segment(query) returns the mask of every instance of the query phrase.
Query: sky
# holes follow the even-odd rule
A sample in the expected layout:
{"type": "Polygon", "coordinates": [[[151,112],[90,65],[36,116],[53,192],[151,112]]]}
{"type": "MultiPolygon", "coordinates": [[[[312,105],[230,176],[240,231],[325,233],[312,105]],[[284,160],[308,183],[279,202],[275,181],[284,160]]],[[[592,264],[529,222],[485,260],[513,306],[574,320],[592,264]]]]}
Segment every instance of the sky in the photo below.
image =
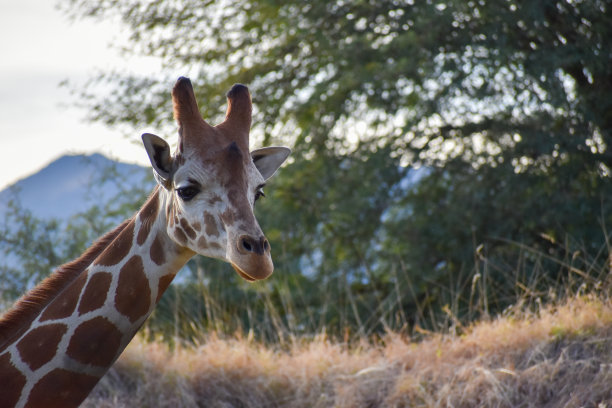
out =
{"type": "Polygon", "coordinates": [[[67,80],[76,84],[83,83],[100,70],[123,69],[145,74],[156,71],[158,61],[144,60],[125,60],[118,51],[109,46],[110,42],[126,38],[118,23],[110,21],[98,22],[91,20],[72,22],[56,8],[56,0],[0,0],[0,147],[2,154],[0,162],[0,189],[34,173],[62,155],[99,152],[109,157],[130,163],[149,164],[144,148],[135,142],[140,139],[137,135],[129,140],[116,129],[107,128],[100,124],[87,122],[85,118],[87,112],[74,106],[76,100],[67,87],[60,87],[61,82],[67,80]]]}

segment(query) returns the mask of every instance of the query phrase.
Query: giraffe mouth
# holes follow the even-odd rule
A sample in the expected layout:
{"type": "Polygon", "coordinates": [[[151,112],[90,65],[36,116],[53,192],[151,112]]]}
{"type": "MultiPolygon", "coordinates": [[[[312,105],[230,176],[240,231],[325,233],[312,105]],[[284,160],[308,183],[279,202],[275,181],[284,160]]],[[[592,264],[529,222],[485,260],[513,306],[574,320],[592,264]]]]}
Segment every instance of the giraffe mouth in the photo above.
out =
{"type": "Polygon", "coordinates": [[[231,264],[231,265],[235,270],[240,277],[248,282],[253,282],[257,280],[257,279],[252,277],[245,272],[239,267],[236,264],[232,263],[231,264]]]}

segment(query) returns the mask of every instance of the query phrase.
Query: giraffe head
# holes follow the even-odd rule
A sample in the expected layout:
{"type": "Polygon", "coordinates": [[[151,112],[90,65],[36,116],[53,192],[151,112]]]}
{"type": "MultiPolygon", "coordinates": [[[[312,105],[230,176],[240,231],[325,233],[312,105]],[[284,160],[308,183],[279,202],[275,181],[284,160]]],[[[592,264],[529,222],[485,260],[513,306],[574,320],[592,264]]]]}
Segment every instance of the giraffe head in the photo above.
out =
{"type": "Polygon", "coordinates": [[[175,119],[178,123],[179,143],[175,153],[171,154],[169,146],[163,139],[148,133],[143,135],[143,141],[152,165],[155,177],[163,188],[162,193],[165,197],[166,228],[169,236],[179,245],[199,254],[228,261],[243,279],[253,281],[267,278],[273,271],[270,246],[255,218],[253,210],[256,200],[263,196],[263,186],[290,154],[290,149],[283,147],[268,147],[249,152],[249,136],[252,106],[249,91],[244,85],[234,85],[227,94],[228,104],[225,121],[215,126],[208,125],[201,116],[190,80],[181,76],[174,87],[172,93],[175,119]]]}

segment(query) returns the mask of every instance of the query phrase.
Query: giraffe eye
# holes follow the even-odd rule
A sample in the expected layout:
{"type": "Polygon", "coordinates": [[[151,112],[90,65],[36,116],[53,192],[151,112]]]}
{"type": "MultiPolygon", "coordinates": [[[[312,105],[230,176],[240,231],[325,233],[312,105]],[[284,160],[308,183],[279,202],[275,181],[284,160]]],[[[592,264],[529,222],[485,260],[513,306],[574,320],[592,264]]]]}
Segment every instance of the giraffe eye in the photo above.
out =
{"type": "Polygon", "coordinates": [[[263,187],[259,187],[256,192],[255,195],[255,201],[262,197],[265,197],[265,195],[263,191],[263,187]]]}
{"type": "Polygon", "coordinates": [[[176,190],[179,197],[184,201],[188,201],[195,197],[199,192],[200,191],[197,187],[191,186],[186,186],[188,187],[183,187],[176,190]]]}

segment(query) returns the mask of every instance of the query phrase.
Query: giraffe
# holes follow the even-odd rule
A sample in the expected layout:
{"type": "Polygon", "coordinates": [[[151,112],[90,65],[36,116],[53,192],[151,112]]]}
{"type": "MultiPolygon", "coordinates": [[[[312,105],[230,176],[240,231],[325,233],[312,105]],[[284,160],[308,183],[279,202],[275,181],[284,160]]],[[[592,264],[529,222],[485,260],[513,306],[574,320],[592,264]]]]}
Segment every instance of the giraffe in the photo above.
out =
{"type": "Polygon", "coordinates": [[[249,152],[249,133],[251,124],[252,104],[247,86],[235,84],[227,94],[228,104],[225,121],[212,127],[201,116],[189,78],[180,77],[172,89],[174,116],[178,124],[179,143],[173,155],[169,146],[161,137],[146,133],[141,136],[158,184],[137,213],[98,240],[79,258],[62,266],[18,301],[0,320],[0,407],[77,407],[118,357],[145,321],[180,268],[195,254],[216,258],[229,263],[242,278],[250,282],[267,278],[273,271],[270,247],[253,213],[255,201],[263,195],[263,186],[287,158],[291,150],[284,147],[268,147],[249,152]]]}

